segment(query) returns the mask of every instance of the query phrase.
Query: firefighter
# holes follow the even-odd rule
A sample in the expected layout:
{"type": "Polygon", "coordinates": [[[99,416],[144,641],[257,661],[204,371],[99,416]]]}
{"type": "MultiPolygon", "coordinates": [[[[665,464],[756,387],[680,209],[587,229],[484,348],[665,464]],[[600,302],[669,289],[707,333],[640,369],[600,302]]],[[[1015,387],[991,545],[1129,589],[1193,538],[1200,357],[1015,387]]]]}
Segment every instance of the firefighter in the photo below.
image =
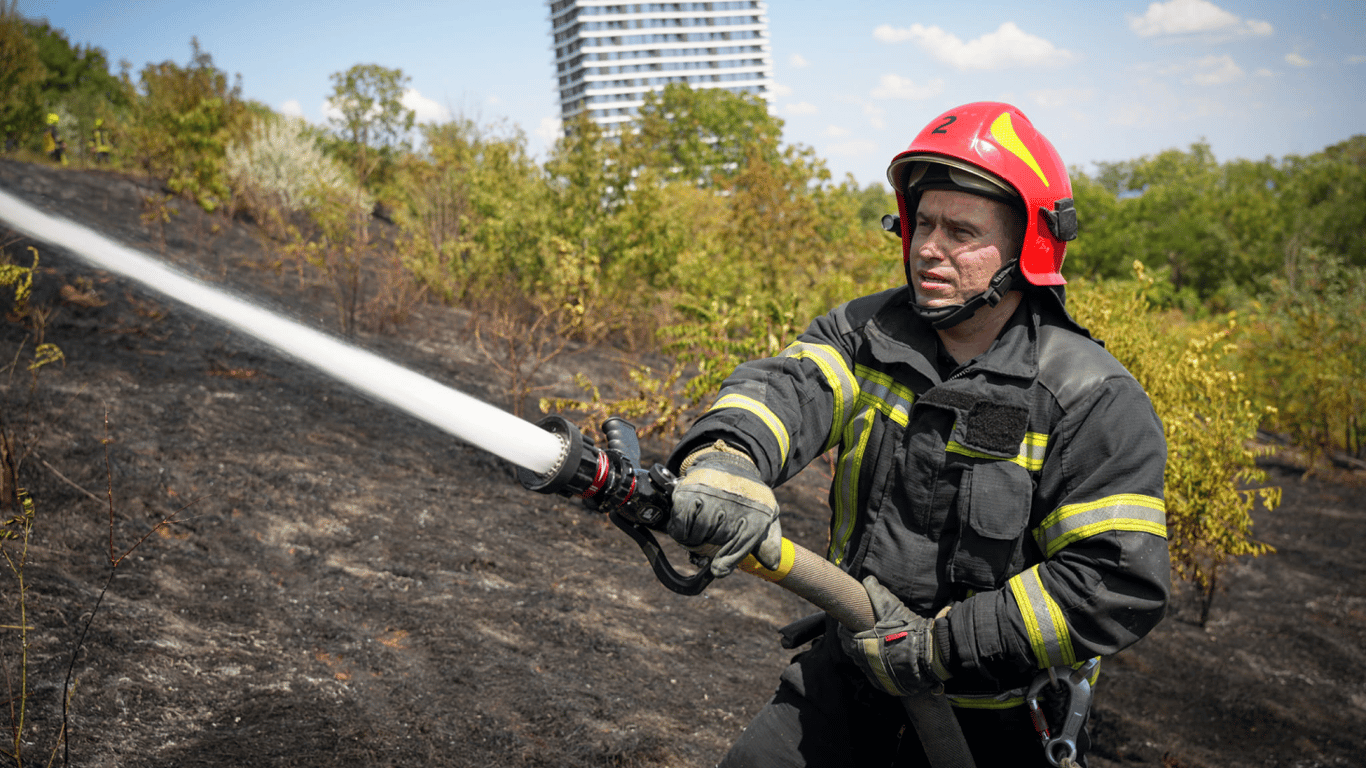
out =
{"type": "MultiPolygon", "coordinates": [[[[814,641],[781,674],[777,691],[725,756],[722,766],[929,765],[929,761],[897,698],[933,691],[947,696],[978,766],[1050,766],[1024,700],[1044,669],[1091,675],[1089,660],[1114,654],[1146,635],[1163,617],[1170,589],[1163,490],[1166,447],[1160,422],[1139,383],[1066,312],[1062,267],[1066,245],[1078,232],[1069,176],[1055,149],[1017,108],[1003,103],[970,103],[932,119],[887,169],[901,215],[887,221],[900,234],[907,285],[853,300],[818,318],[778,357],[742,363],[726,381],[717,400],[673,449],[668,465],[680,475],[669,533],[685,547],[714,553],[713,574],[726,576],[747,553],[776,568],[781,525],[772,489],[828,450],[836,450],[827,558],[864,584],[878,620],[876,628],[856,634],[827,618],[814,641]]],[[[1089,742],[1083,720],[1075,725],[1071,762],[1083,766],[1089,742]]]]}
{"type": "Polygon", "coordinates": [[[97,164],[103,164],[109,161],[111,150],[108,130],[103,127],[104,121],[100,118],[96,118],[90,144],[92,154],[97,164]]]}
{"type": "Polygon", "coordinates": [[[55,113],[48,113],[46,119],[47,126],[43,134],[43,152],[53,160],[59,162],[63,161],[62,144],[58,131],[59,116],[55,113]]]}

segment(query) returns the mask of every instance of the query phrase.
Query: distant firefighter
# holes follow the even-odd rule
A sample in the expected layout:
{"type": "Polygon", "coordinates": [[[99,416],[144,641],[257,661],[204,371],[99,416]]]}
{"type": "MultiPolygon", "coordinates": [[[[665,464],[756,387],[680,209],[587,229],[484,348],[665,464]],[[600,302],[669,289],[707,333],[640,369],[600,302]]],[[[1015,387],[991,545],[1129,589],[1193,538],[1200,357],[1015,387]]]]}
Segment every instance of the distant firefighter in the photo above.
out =
{"type": "Polygon", "coordinates": [[[111,150],[109,131],[103,127],[103,120],[97,118],[90,143],[90,150],[97,164],[108,163],[111,150]]]}
{"type": "Polygon", "coordinates": [[[65,151],[65,142],[59,138],[58,130],[59,116],[55,113],[48,113],[47,118],[47,128],[43,135],[43,147],[46,154],[55,161],[66,164],[65,151]]]}

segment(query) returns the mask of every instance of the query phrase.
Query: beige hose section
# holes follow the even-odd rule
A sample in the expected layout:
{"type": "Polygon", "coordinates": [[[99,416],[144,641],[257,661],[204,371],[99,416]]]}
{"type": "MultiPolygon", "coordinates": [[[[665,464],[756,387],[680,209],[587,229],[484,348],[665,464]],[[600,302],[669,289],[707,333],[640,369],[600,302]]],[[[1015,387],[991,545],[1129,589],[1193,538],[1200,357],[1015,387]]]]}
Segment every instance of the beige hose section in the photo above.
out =
{"type": "Polygon", "coordinates": [[[739,564],[739,569],[778,585],[809,601],[826,612],[846,627],[856,632],[873,627],[876,619],[866,591],[858,581],[824,558],[784,538],[782,542],[782,558],[779,567],[773,570],[767,569],[751,555],[739,564]]]}
{"type": "MultiPolygon", "coordinates": [[[[877,621],[865,588],[855,579],[822,557],[784,538],[782,542],[782,557],[778,569],[768,570],[751,555],[739,564],[739,569],[776,584],[800,596],[824,610],[847,628],[856,632],[872,628],[877,621]]],[[[974,768],[975,764],[959,724],[942,692],[942,685],[938,694],[927,689],[900,700],[934,768],[974,768]]]]}

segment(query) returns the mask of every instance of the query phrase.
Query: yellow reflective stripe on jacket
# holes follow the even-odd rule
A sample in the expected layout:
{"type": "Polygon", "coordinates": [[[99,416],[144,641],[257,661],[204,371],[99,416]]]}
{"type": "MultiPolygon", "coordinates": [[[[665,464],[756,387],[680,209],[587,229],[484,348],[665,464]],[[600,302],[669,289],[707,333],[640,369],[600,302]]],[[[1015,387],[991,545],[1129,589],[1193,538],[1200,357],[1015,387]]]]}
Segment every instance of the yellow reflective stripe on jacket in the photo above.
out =
{"type": "Polygon", "coordinates": [[[840,439],[841,451],[836,464],[834,519],[828,558],[838,565],[845,558],[859,510],[858,501],[859,481],[875,419],[874,414],[879,413],[904,428],[909,424],[909,412],[916,395],[911,389],[897,382],[889,375],[862,365],[856,365],[854,370],[857,394],[853,406],[854,415],[847,421],[840,439]]]}
{"type": "Polygon", "coordinates": [[[791,439],[787,430],[780,419],[767,405],[753,398],[740,394],[733,393],[724,395],[716,401],[710,410],[714,411],[729,408],[737,408],[748,412],[759,418],[769,429],[777,441],[782,460],[780,465],[786,463],[789,453],[791,439]]]}
{"type": "MultiPolygon", "coordinates": [[[[1027,688],[1018,688],[994,694],[945,694],[953,707],[968,709],[1002,710],[1024,705],[1027,692],[1027,688]]],[[[1088,678],[1088,683],[1094,687],[1098,680],[1102,663],[1099,659],[1097,664],[1088,678]]],[[[1090,660],[1080,660],[1070,665],[1074,670],[1090,660]]]]}
{"type": "Polygon", "coordinates": [[[1019,453],[1016,457],[1007,459],[973,450],[955,441],[949,441],[946,447],[946,451],[976,458],[999,460],[1007,460],[1031,471],[1037,471],[1042,469],[1049,436],[1047,434],[1030,432],[1025,437],[1020,446],[1019,453]]]}
{"type": "Polygon", "coordinates": [[[833,395],[833,415],[829,435],[822,452],[829,450],[838,443],[845,425],[852,415],[852,409],[859,392],[858,382],[841,355],[833,346],[805,342],[795,342],[782,352],[781,356],[811,361],[818,367],[833,395]]]}
{"type": "Polygon", "coordinates": [[[1109,531],[1133,531],[1149,533],[1163,538],[1167,537],[1165,506],[1163,499],[1137,494],[1119,494],[1090,502],[1062,506],[1043,519],[1034,532],[1035,539],[1046,558],[1070,544],[1082,539],[1109,531]]]}
{"type": "Polygon", "coordinates": [[[855,365],[855,373],[859,386],[858,405],[874,408],[903,428],[909,425],[909,410],[916,396],[910,388],[898,383],[889,375],[862,365],[855,365]]]}
{"type": "Polygon", "coordinates": [[[845,428],[841,441],[842,449],[836,465],[834,481],[835,489],[834,517],[828,559],[835,564],[840,564],[846,555],[858,510],[858,493],[860,473],[874,423],[875,408],[865,408],[863,412],[851,419],[845,428]]]}
{"type": "Polygon", "coordinates": [[[1060,607],[1045,589],[1039,574],[1040,564],[1035,566],[1011,578],[1008,583],[1022,616],[1038,668],[1074,664],[1076,660],[1065,618],[1060,607]]]}

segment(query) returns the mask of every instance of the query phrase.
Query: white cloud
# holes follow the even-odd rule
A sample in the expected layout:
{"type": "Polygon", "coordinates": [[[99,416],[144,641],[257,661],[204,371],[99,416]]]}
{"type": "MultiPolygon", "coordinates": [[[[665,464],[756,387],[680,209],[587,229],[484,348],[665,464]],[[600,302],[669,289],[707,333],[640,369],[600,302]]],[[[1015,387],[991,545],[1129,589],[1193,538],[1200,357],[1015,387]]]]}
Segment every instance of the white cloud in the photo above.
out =
{"type": "Polygon", "coordinates": [[[415,122],[420,123],[438,123],[448,121],[451,116],[450,111],[439,103],[423,95],[415,89],[409,88],[404,91],[400,100],[403,105],[415,113],[415,122]]]}
{"type": "Polygon", "coordinates": [[[801,102],[793,104],[786,104],[781,111],[788,115],[808,115],[817,114],[819,110],[816,106],[808,102],[801,102]]]}
{"type": "Polygon", "coordinates": [[[1289,53],[1284,58],[1285,61],[1290,64],[1297,67],[1307,67],[1311,65],[1310,61],[1297,53],[1289,53]]]}
{"type": "Polygon", "coordinates": [[[551,116],[553,117],[542,117],[539,122],[535,135],[547,145],[553,145],[558,138],[562,135],[562,124],[560,118],[551,116]]]}
{"type": "Polygon", "coordinates": [[[779,98],[784,98],[790,96],[793,92],[792,88],[779,82],[775,82],[772,87],[772,91],[775,96],[779,98]]]}
{"type": "Polygon", "coordinates": [[[1263,67],[1258,69],[1254,73],[1254,75],[1260,77],[1270,77],[1275,76],[1275,73],[1271,70],[1267,68],[1263,67]]]}
{"type": "Polygon", "coordinates": [[[858,101],[862,108],[864,114],[868,119],[871,126],[879,131],[887,127],[884,118],[885,110],[873,103],[858,101]]]}
{"type": "Polygon", "coordinates": [[[284,102],[280,108],[280,112],[285,115],[293,117],[303,117],[303,111],[300,102],[296,99],[291,99],[284,102]]]}
{"type": "Polygon", "coordinates": [[[849,130],[839,126],[831,125],[825,129],[824,134],[826,136],[836,138],[847,136],[850,132],[849,130]]]}
{"type": "Polygon", "coordinates": [[[1117,125],[1134,127],[1151,124],[1155,116],[1155,110],[1139,101],[1127,101],[1120,105],[1118,109],[1111,115],[1110,122],[1117,125]]]}
{"type": "Polygon", "coordinates": [[[1196,65],[1198,71],[1191,77],[1190,81],[1200,85],[1219,85],[1240,79],[1246,73],[1227,55],[1210,55],[1200,60],[1196,65]]]}
{"type": "Polygon", "coordinates": [[[871,91],[872,97],[880,99],[892,99],[921,100],[933,97],[943,92],[945,85],[944,79],[936,78],[924,84],[918,84],[908,78],[904,78],[894,74],[886,74],[881,77],[878,86],[871,91]]]}
{"type": "MultiPolygon", "coordinates": [[[[450,119],[450,111],[435,101],[424,96],[415,89],[409,88],[404,91],[400,98],[401,105],[415,113],[415,119],[416,123],[433,122],[442,122],[450,119]]],[[[339,121],[344,119],[340,110],[328,99],[323,102],[321,109],[324,119],[328,121],[339,121]]],[[[376,105],[371,108],[371,115],[377,115],[380,108],[376,105]]]]}
{"type": "Polygon", "coordinates": [[[1243,36],[1270,36],[1275,30],[1269,22],[1258,20],[1246,20],[1206,0],[1170,0],[1164,3],[1155,2],[1149,5],[1146,13],[1142,16],[1129,16],[1129,27],[1141,37],[1165,36],[1220,32],[1243,36]]]}
{"type": "Polygon", "coordinates": [[[809,62],[799,54],[794,53],[789,58],[789,64],[795,68],[802,69],[809,66],[809,62]]]}
{"type": "Polygon", "coordinates": [[[896,28],[883,24],[875,29],[873,35],[876,40],[886,43],[914,42],[934,58],[962,70],[993,70],[1024,66],[1055,67],[1063,65],[1075,59],[1075,55],[1069,51],[1055,47],[1051,42],[1025,32],[1012,22],[1004,22],[997,30],[967,42],[938,27],[914,24],[906,28],[896,28]]]}
{"type": "Polygon", "coordinates": [[[1095,96],[1096,88],[1058,88],[1034,90],[1028,94],[1042,107],[1055,108],[1089,101],[1095,96]]]}

